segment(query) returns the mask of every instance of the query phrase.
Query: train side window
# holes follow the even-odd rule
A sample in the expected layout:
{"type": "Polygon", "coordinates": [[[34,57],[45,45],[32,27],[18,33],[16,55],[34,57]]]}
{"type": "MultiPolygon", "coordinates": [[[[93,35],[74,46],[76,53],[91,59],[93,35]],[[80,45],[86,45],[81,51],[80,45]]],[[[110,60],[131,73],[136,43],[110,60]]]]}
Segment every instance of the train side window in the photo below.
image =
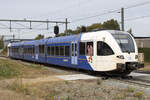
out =
{"type": "Polygon", "coordinates": [[[91,56],[93,56],[93,42],[87,42],[86,47],[86,55],[91,56]]]}
{"type": "Polygon", "coordinates": [[[29,46],[28,51],[30,55],[31,53],[31,48],[29,46]]]}
{"type": "Polygon", "coordinates": [[[24,52],[26,55],[26,48],[24,48],[24,52]]]}
{"type": "Polygon", "coordinates": [[[31,48],[29,46],[28,51],[28,53],[31,54],[31,48]]]}
{"type": "Polygon", "coordinates": [[[70,56],[70,47],[69,46],[65,46],[65,56],[70,56]]]}
{"type": "Polygon", "coordinates": [[[44,54],[44,53],[45,49],[44,51],[45,46],[43,45],[39,45],[39,52],[40,54],[44,54]]]}
{"type": "Polygon", "coordinates": [[[75,43],[75,56],[77,56],[77,43],[75,43]]]}
{"type": "Polygon", "coordinates": [[[72,44],[72,56],[74,56],[74,44],[72,44]]]}
{"type": "Polygon", "coordinates": [[[47,47],[47,54],[50,55],[51,55],[51,47],[47,47]]]}
{"type": "Polygon", "coordinates": [[[55,49],[56,52],[56,56],[59,56],[59,46],[56,46],[56,51],[55,49]]]}
{"type": "Polygon", "coordinates": [[[64,56],[64,46],[60,46],[60,56],[64,56]]]}
{"type": "Polygon", "coordinates": [[[30,54],[32,54],[32,47],[29,48],[30,52],[29,50],[30,54]]]}
{"type": "Polygon", "coordinates": [[[51,48],[51,55],[54,56],[55,54],[55,47],[53,45],[51,48]]]}
{"type": "Polygon", "coordinates": [[[27,52],[29,55],[29,48],[27,48],[27,52]]]}
{"type": "Polygon", "coordinates": [[[113,55],[114,53],[110,46],[104,42],[100,41],[98,41],[97,44],[97,54],[98,56],[102,56],[113,55]]]}
{"type": "Polygon", "coordinates": [[[35,48],[33,46],[32,51],[33,56],[35,52],[35,48]]]}
{"type": "Polygon", "coordinates": [[[30,54],[30,48],[28,46],[28,54],[30,54]]]}
{"type": "Polygon", "coordinates": [[[23,54],[25,54],[25,48],[23,48],[23,54]]]}
{"type": "Polygon", "coordinates": [[[86,43],[84,42],[80,42],[79,45],[79,54],[81,55],[85,55],[86,54],[85,51],[85,47],[86,43]]]}
{"type": "Polygon", "coordinates": [[[28,52],[30,55],[30,48],[28,48],[28,52]]]}

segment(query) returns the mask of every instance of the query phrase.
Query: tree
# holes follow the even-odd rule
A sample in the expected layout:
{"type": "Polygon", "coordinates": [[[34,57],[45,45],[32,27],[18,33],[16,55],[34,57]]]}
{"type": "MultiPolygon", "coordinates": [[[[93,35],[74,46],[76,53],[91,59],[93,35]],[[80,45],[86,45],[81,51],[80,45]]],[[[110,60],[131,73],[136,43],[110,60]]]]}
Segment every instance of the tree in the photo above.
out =
{"type": "MultiPolygon", "coordinates": [[[[102,24],[100,23],[95,23],[91,25],[87,26],[83,26],[86,27],[86,32],[90,32],[91,31],[104,29],[113,30],[120,30],[120,26],[117,20],[112,19],[110,20],[106,21],[102,24]]],[[[66,32],[58,34],[58,36],[64,36],[72,34],[77,34],[81,33],[82,26],[81,26],[79,27],[78,27],[74,30],[69,29],[67,30],[68,34],[66,34],[66,32]]]]}
{"type": "Polygon", "coordinates": [[[44,38],[44,35],[39,34],[35,39],[35,40],[39,40],[44,38]]]}
{"type": "Polygon", "coordinates": [[[50,36],[45,39],[48,39],[53,38],[50,36]]]}
{"type": "Polygon", "coordinates": [[[0,40],[0,49],[3,49],[4,47],[3,36],[0,40]]]}
{"type": "Polygon", "coordinates": [[[87,26],[87,32],[89,32],[96,29],[102,29],[104,27],[100,24],[102,23],[96,23],[94,24],[93,24],[89,26],[87,26]]]}
{"type": "Polygon", "coordinates": [[[117,21],[117,20],[112,19],[110,20],[109,20],[103,23],[103,27],[104,29],[115,30],[120,30],[120,27],[118,22],[117,21]]]}

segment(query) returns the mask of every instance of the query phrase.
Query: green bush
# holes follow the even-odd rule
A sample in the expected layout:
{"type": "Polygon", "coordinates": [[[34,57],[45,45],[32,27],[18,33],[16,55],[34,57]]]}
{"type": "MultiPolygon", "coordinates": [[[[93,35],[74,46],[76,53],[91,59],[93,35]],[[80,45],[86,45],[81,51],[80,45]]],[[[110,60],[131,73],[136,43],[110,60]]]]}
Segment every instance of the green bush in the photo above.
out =
{"type": "Polygon", "coordinates": [[[146,62],[150,62],[150,48],[140,48],[138,49],[139,53],[144,53],[144,61],[146,62]]]}

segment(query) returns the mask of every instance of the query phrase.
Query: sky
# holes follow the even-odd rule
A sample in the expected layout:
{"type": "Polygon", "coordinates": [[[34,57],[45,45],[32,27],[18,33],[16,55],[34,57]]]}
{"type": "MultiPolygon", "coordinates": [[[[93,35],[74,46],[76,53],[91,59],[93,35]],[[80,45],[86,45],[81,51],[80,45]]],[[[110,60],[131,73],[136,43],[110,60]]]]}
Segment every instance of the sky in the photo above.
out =
{"type": "MultiPolygon", "coordinates": [[[[136,5],[144,3],[143,5],[127,9],[125,9],[124,13],[125,17],[125,31],[129,30],[131,27],[133,32],[134,36],[150,37],[150,27],[149,29],[150,24],[150,0],[0,0],[0,19],[17,19],[38,20],[48,20],[46,19],[53,21],[65,21],[66,17],[70,23],[68,24],[68,28],[70,29],[74,29],[78,26],[82,26],[82,25],[86,26],[90,25],[94,23],[103,23],[103,22],[108,20],[113,19],[117,20],[120,24],[121,19],[121,15],[118,11],[123,7],[125,8],[136,5]],[[106,13],[112,11],[117,9],[117,11],[112,13],[110,13],[103,15],[101,14],[106,13]],[[76,21],[79,19],[85,19],[83,20],[76,21]],[[143,16],[149,16],[149,17],[145,17],[141,18],[143,16]],[[133,20],[128,20],[130,19],[135,19],[133,20]],[[96,17],[91,17],[91,16],[95,16],[96,17]],[[145,3],[145,2],[149,2],[149,3],[145,3]]],[[[53,31],[53,27],[57,24],[49,24],[50,30],[31,30],[13,29],[11,33],[8,29],[0,29],[0,35],[10,35],[14,34],[16,39],[17,38],[23,39],[21,38],[31,39],[35,38],[38,34],[42,34],[46,37],[50,36],[54,36],[53,31]]],[[[26,23],[13,23],[12,25],[14,28],[19,27],[30,26],[26,23]]],[[[46,24],[36,23],[35,22],[32,26],[35,28],[46,28],[46,24]]],[[[0,22],[0,28],[9,27],[9,23],[7,22],[0,22]]],[[[60,32],[64,32],[65,25],[60,25],[60,32]]]]}

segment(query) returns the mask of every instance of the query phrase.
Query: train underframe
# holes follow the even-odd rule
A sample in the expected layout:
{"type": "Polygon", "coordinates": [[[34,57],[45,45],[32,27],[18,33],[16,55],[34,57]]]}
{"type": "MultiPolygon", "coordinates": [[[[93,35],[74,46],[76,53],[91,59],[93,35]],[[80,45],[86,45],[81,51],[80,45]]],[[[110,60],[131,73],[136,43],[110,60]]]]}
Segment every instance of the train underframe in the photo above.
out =
{"type": "Polygon", "coordinates": [[[144,63],[134,62],[126,62],[125,64],[119,63],[117,65],[117,69],[112,71],[106,72],[105,73],[106,75],[111,76],[126,76],[130,74],[131,72],[140,68],[143,68],[144,67],[144,63]]]}

